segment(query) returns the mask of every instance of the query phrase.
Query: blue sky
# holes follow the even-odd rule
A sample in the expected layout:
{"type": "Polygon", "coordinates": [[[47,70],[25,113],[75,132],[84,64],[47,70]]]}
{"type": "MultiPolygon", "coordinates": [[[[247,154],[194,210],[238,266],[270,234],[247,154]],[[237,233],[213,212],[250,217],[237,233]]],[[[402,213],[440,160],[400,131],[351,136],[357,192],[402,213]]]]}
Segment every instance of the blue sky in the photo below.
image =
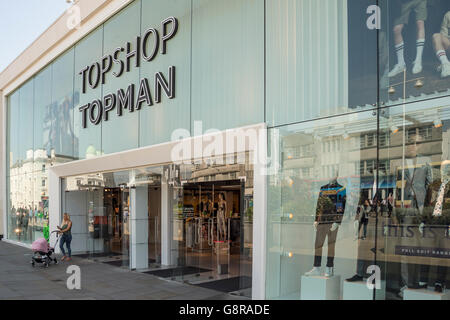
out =
{"type": "Polygon", "coordinates": [[[64,0],[0,0],[0,72],[2,71],[41,34],[71,5],[64,0]]]}

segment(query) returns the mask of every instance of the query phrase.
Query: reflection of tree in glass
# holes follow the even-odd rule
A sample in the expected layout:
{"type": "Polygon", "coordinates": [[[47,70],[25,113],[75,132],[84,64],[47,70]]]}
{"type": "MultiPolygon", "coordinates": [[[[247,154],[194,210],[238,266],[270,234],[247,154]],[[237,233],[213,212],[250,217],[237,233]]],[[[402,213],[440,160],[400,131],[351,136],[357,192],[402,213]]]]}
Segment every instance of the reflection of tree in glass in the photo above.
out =
{"type": "Polygon", "coordinates": [[[316,204],[315,197],[312,196],[311,189],[311,182],[294,177],[291,177],[292,182],[285,182],[282,187],[282,192],[281,199],[282,203],[281,205],[283,209],[284,213],[293,213],[293,220],[301,221],[305,221],[305,218],[311,218],[306,220],[308,221],[313,220],[315,216],[316,204]]]}

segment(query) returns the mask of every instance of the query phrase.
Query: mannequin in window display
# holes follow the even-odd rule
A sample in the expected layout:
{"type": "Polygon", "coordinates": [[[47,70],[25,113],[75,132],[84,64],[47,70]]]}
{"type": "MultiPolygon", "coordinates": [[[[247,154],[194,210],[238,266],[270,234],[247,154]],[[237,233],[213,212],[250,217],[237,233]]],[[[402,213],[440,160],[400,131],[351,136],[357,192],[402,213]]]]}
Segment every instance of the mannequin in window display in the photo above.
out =
{"type": "Polygon", "coordinates": [[[217,213],[217,223],[218,237],[218,241],[223,241],[227,240],[226,237],[226,225],[225,218],[227,210],[227,204],[225,200],[224,194],[220,193],[219,196],[218,208],[217,213]]]}
{"type": "MultiPolygon", "coordinates": [[[[201,201],[198,206],[198,210],[200,218],[204,219],[204,221],[211,216],[211,212],[213,207],[212,203],[209,197],[205,196],[203,196],[201,201]]],[[[198,225],[198,229],[197,231],[199,238],[207,239],[208,235],[208,231],[207,226],[205,223],[199,223],[198,225]]]]}
{"type": "Polygon", "coordinates": [[[328,184],[321,187],[320,190],[316,208],[316,213],[314,227],[316,231],[314,261],[313,269],[304,274],[307,276],[316,276],[321,275],[322,249],[326,237],[328,241],[328,251],[326,269],[324,276],[329,277],[334,276],[334,267],[335,245],[337,237],[338,229],[341,223],[345,209],[346,197],[346,188],[337,182],[337,176],[328,183],[328,184]]]}
{"type": "Polygon", "coordinates": [[[209,197],[204,196],[201,203],[199,205],[199,211],[202,217],[208,217],[211,215],[212,207],[212,203],[209,197]]]}
{"type": "Polygon", "coordinates": [[[450,48],[450,11],[446,13],[442,22],[441,29],[440,33],[433,34],[433,42],[436,55],[439,60],[441,64],[438,68],[438,70],[441,74],[441,78],[445,78],[450,76],[450,63],[448,59],[447,53],[450,48]]]}
{"type": "MultiPolygon", "coordinates": [[[[426,247],[432,246],[433,248],[450,249],[450,237],[449,233],[450,225],[450,160],[444,160],[441,165],[441,179],[433,182],[430,188],[430,205],[424,209],[423,217],[423,221],[419,227],[423,239],[431,239],[431,243],[427,241],[426,247]]],[[[437,273],[435,279],[435,292],[442,293],[445,286],[447,271],[447,266],[441,263],[437,267],[437,273]]],[[[419,287],[424,289],[428,287],[430,264],[423,264],[420,269],[420,276],[419,287]]]]}
{"type": "MultiPolygon", "coordinates": [[[[405,153],[405,160],[404,177],[405,181],[404,194],[404,200],[405,208],[395,210],[394,223],[398,224],[399,228],[399,245],[404,246],[420,246],[421,237],[419,225],[421,224],[427,193],[432,182],[432,170],[430,165],[431,159],[421,154],[422,138],[419,134],[413,134],[407,142],[405,153]],[[406,236],[407,233],[412,233],[411,237],[406,236]]],[[[418,277],[419,271],[414,261],[413,257],[401,255],[401,271],[400,288],[399,296],[403,298],[403,291],[408,288],[414,289],[419,288],[418,277]]]]}
{"type": "Polygon", "coordinates": [[[404,26],[408,24],[413,11],[415,12],[416,24],[417,29],[416,54],[416,58],[413,64],[412,73],[415,74],[422,72],[422,59],[425,42],[425,22],[427,19],[427,0],[399,0],[401,8],[399,16],[395,18],[393,33],[394,31],[395,50],[397,57],[397,63],[389,73],[389,77],[394,77],[402,73],[406,70],[406,63],[404,57],[404,50],[405,46],[402,33],[404,26]]]}

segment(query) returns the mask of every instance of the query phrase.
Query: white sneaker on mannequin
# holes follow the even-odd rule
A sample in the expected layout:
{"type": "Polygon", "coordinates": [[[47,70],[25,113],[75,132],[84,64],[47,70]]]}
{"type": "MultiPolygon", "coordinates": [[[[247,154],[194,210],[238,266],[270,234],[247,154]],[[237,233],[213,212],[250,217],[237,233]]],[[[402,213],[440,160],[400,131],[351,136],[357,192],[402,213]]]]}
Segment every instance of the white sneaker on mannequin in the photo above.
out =
{"type": "Polygon", "coordinates": [[[441,72],[441,78],[445,78],[450,76],[450,63],[446,63],[442,65],[441,72]]]}
{"type": "Polygon", "coordinates": [[[334,276],[334,268],[332,267],[326,267],[325,273],[324,276],[326,277],[330,277],[334,276]]]}
{"type": "Polygon", "coordinates": [[[422,62],[420,61],[415,61],[413,65],[412,73],[415,74],[421,73],[423,69],[422,64],[422,62]]]}
{"type": "Polygon", "coordinates": [[[309,271],[305,273],[305,276],[320,276],[321,274],[321,272],[320,267],[312,267],[314,268],[309,271]]]}
{"type": "Polygon", "coordinates": [[[403,73],[406,69],[406,65],[402,64],[396,64],[393,69],[389,72],[388,76],[391,78],[396,76],[401,73],[403,73]]]}
{"type": "Polygon", "coordinates": [[[408,287],[407,285],[406,285],[402,287],[398,293],[398,296],[403,299],[404,295],[404,291],[409,288],[408,287]]]}

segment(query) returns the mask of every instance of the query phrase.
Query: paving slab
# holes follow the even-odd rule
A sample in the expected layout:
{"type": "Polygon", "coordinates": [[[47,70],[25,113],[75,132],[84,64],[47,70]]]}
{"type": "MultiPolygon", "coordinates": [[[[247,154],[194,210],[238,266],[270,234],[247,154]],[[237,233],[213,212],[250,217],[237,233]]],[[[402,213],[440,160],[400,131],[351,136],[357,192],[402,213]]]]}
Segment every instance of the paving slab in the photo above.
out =
{"type": "Polygon", "coordinates": [[[233,296],[216,291],[163,279],[151,275],[116,267],[110,265],[81,258],[75,256],[71,262],[62,261],[57,264],[52,264],[47,268],[37,264],[33,269],[30,263],[31,255],[30,250],[0,240],[0,300],[113,300],[122,299],[145,300],[159,300],[163,299],[178,300],[199,300],[215,298],[220,299],[233,299],[233,296]],[[69,265],[76,265],[80,267],[81,273],[81,290],[69,290],[66,285],[69,276],[66,272],[69,265]]]}

